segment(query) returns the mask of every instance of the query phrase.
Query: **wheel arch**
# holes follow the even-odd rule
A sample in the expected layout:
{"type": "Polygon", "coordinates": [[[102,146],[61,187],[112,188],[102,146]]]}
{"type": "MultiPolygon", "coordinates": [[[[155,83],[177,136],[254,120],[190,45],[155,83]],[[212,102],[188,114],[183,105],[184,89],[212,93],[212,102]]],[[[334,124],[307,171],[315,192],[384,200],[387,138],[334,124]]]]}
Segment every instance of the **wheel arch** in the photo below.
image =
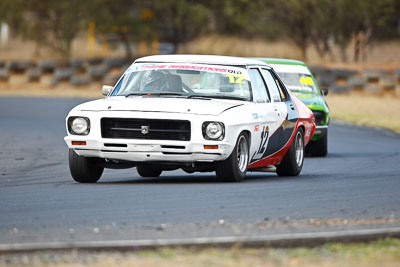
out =
{"type": "Polygon", "coordinates": [[[246,129],[244,130],[243,130],[238,134],[241,135],[239,134],[244,133],[246,134],[248,139],[248,145],[250,150],[251,144],[251,134],[250,130],[246,129]]]}
{"type": "MultiPolygon", "coordinates": [[[[308,132],[309,130],[309,136],[307,136],[307,126],[309,126],[309,123],[304,121],[299,121],[297,125],[296,129],[302,129],[303,133],[303,136],[304,144],[307,145],[311,139],[314,133],[315,129],[315,127],[311,127],[314,128],[310,130],[309,128],[308,132]]],[[[295,131],[294,132],[295,134],[295,131]]]]}
{"type": "Polygon", "coordinates": [[[298,129],[302,129],[304,135],[305,131],[305,127],[304,124],[300,124],[298,127],[298,129]]]}
{"type": "Polygon", "coordinates": [[[232,145],[232,151],[229,152],[232,153],[234,145],[237,141],[241,133],[245,133],[247,137],[248,141],[249,151],[251,148],[252,140],[251,140],[253,136],[252,133],[251,126],[248,125],[244,123],[240,123],[242,124],[231,125],[227,128],[229,129],[224,129],[227,131],[225,136],[226,140],[230,142],[232,145]]]}

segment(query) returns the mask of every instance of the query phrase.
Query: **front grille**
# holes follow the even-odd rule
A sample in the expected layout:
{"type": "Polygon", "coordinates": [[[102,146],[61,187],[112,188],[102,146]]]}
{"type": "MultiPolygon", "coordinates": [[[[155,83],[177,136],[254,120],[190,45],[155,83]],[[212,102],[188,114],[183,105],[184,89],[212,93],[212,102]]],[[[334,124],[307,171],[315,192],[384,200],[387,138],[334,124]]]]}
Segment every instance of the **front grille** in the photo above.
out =
{"type": "Polygon", "coordinates": [[[325,121],[325,113],[321,111],[313,111],[313,112],[315,119],[315,123],[317,126],[324,125],[325,121]]]}
{"type": "Polygon", "coordinates": [[[135,139],[160,140],[166,140],[189,141],[191,137],[191,126],[189,121],[183,120],[171,120],[149,119],[123,118],[101,118],[101,133],[103,138],[135,139]]]}

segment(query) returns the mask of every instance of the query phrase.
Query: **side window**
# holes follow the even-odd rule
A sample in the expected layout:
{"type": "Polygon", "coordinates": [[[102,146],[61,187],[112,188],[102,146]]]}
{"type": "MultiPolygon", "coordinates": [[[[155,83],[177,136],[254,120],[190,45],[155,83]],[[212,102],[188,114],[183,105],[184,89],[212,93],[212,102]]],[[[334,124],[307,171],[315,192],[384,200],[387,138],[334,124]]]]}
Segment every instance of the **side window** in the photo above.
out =
{"type": "Polygon", "coordinates": [[[271,72],[274,78],[280,92],[282,100],[285,101],[289,100],[288,99],[288,94],[286,90],[286,89],[282,83],[278,78],[276,74],[271,72]]]}
{"type": "Polygon", "coordinates": [[[270,101],[269,95],[268,95],[266,86],[262,77],[258,69],[251,69],[250,68],[249,73],[251,79],[253,95],[253,98],[256,103],[269,103],[270,101]]]}
{"type": "Polygon", "coordinates": [[[117,95],[120,89],[121,89],[122,83],[125,77],[124,75],[119,81],[117,85],[115,87],[112,93],[112,97],[113,96],[117,95]]]}
{"type": "Polygon", "coordinates": [[[271,97],[274,101],[275,102],[280,102],[282,101],[281,92],[278,87],[275,81],[275,79],[269,71],[265,69],[262,69],[262,73],[264,77],[268,87],[268,89],[271,95],[271,97]]]}

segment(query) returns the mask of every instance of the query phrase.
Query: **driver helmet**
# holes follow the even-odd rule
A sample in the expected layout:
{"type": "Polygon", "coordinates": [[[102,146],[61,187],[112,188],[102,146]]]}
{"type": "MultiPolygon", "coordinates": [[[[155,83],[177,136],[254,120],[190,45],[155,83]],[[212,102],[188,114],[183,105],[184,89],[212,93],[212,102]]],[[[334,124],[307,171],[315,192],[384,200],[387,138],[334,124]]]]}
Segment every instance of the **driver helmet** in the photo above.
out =
{"type": "Polygon", "coordinates": [[[167,84],[167,80],[164,74],[160,71],[151,71],[144,79],[144,91],[153,92],[158,92],[163,90],[168,86],[167,84]]]}

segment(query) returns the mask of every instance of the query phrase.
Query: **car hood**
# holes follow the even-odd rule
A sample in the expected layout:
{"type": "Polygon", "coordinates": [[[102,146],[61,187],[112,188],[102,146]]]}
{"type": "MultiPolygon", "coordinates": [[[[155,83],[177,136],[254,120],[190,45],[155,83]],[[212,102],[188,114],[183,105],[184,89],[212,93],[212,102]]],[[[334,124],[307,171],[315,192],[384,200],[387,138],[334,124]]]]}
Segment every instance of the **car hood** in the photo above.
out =
{"type": "Polygon", "coordinates": [[[128,111],[151,112],[181,113],[186,114],[211,115],[218,115],[231,108],[243,105],[242,101],[211,99],[189,99],[183,98],[147,97],[143,97],[112,97],[88,102],[80,105],[75,108],[75,110],[82,111],[128,111]]]}
{"type": "Polygon", "coordinates": [[[317,94],[304,93],[298,92],[293,92],[299,99],[311,109],[314,107],[323,107],[325,102],[322,96],[317,94]]]}

